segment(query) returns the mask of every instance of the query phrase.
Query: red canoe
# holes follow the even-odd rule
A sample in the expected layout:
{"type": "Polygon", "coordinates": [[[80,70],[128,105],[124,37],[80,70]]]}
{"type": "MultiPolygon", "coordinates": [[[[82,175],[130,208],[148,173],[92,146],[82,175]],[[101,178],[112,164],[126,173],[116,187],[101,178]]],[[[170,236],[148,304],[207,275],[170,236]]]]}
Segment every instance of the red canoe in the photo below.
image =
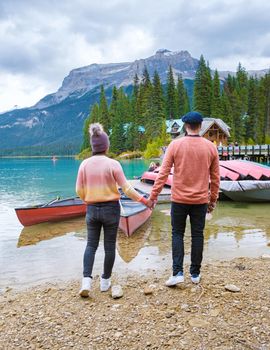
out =
{"type": "MultiPolygon", "coordinates": [[[[86,215],[86,205],[78,198],[70,198],[68,199],[57,199],[45,204],[38,205],[33,207],[24,207],[15,209],[18,218],[23,226],[30,226],[44,222],[59,221],[86,215]]],[[[121,207],[121,214],[119,228],[124,231],[127,236],[130,236],[137,229],[144,224],[150,216],[152,212],[151,210],[140,203],[135,202],[127,198],[120,199],[121,207]]]]}
{"type": "Polygon", "coordinates": [[[239,173],[234,172],[222,166],[220,166],[220,178],[223,180],[230,180],[235,181],[239,179],[240,177],[239,173]]]}
{"type": "Polygon", "coordinates": [[[15,208],[16,213],[19,220],[23,226],[29,226],[37,224],[42,222],[55,221],[59,221],[73,218],[85,215],[86,211],[86,206],[81,199],[77,198],[71,198],[67,199],[56,199],[46,204],[37,205],[32,207],[15,208]]]}
{"type": "Polygon", "coordinates": [[[121,215],[120,219],[119,228],[129,236],[145,223],[150,216],[151,216],[152,210],[144,206],[143,204],[129,200],[120,200],[121,206],[121,215]]]}
{"type": "Polygon", "coordinates": [[[270,179],[270,168],[268,167],[263,166],[257,163],[247,161],[237,160],[233,160],[229,161],[220,161],[220,165],[225,168],[237,173],[241,175],[243,179],[265,180],[266,180],[270,179]]]}

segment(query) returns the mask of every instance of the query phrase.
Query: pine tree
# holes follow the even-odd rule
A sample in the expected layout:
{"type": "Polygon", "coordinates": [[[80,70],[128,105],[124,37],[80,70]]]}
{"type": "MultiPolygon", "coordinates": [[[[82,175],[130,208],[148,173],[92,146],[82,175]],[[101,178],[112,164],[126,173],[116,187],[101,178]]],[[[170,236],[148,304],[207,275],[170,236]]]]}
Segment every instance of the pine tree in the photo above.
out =
{"type": "MultiPolygon", "coordinates": [[[[147,68],[145,68],[143,74],[142,80],[140,84],[139,91],[139,98],[140,114],[138,119],[140,126],[146,128],[147,122],[148,122],[148,118],[151,118],[152,100],[152,85],[149,74],[147,70],[147,68]]],[[[147,143],[146,134],[144,133],[141,138],[140,141],[140,145],[141,149],[144,149],[147,143]]]]}
{"type": "Polygon", "coordinates": [[[147,142],[154,140],[156,138],[161,136],[163,123],[165,119],[164,103],[162,87],[158,73],[155,71],[153,80],[153,84],[151,101],[152,103],[151,108],[148,112],[146,123],[146,134],[147,142]]]}
{"type": "Polygon", "coordinates": [[[258,95],[258,113],[256,129],[256,139],[257,143],[263,143],[267,140],[269,140],[270,132],[270,72],[263,77],[261,78],[259,82],[258,95]]]}
{"type": "Polygon", "coordinates": [[[241,113],[242,117],[246,115],[248,108],[248,76],[245,70],[241,65],[240,62],[237,69],[236,78],[236,89],[239,96],[241,113]]]}
{"type": "Polygon", "coordinates": [[[229,101],[231,117],[231,124],[228,125],[231,127],[232,140],[236,141],[240,144],[242,142],[246,139],[246,130],[245,125],[248,117],[247,114],[248,104],[247,106],[248,92],[247,84],[248,82],[247,75],[244,69],[239,64],[237,72],[235,78],[229,75],[224,85],[224,93],[226,96],[226,102],[229,101]]]}
{"type": "Polygon", "coordinates": [[[230,95],[230,100],[234,118],[233,121],[235,132],[235,140],[239,143],[243,142],[245,138],[245,123],[247,118],[248,100],[248,90],[247,86],[248,80],[247,74],[244,68],[243,68],[239,62],[236,75],[236,78],[232,80],[233,83],[232,88],[233,90],[230,95]]]}
{"type": "Polygon", "coordinates": [[[245,122],[245,138],[246,142],[253,141],[255,141],[256,135],[257,114],[258,104],[257,98],[258,88],[258,81],[252,77],[251,77],[248,82],[248,105],[247,114],[245,122]]]}
{"type": "Polygon", "coordinates": [[[110,147],[111,151],[118,154],[122,152],[123,151],[125,147],[124,134],[124,124],[122,119],[123,117],[122,109],[121,111],[122,106],[119,106],[124,102],[120,100],[123,98],[122,93],[123,93],[121,90],[120,94],[115,86],[113,89],[112,95],[112,99],[110,107],[111,129],[110,143],[110,147]]]}
{"type": "Polygon", "coordinates": [[[99,104],[97,103],[95,103],[92,108],[91,110],[90,117],[90,123],[95,123],[100,122],[100,111],[99,104]]]}
{"type": "Polygon", "coordinates": [[[191,111],[190,103],[188,93],[186,88],[185,90],[185,99],[184,110],[184,114],[189,113],[187,112],[191,111]]]}
{"type": "Polygon", "coordinates": [[[264,77],[265,96],[265,135],[268,139],[269,141],[270,135],[270,70],[264,77]]]}
{"type": "Polygon", "coordinates": [[[140,88],[139,79],[137,73],[136,73],[134,77],[133,84],[133,89],[131,99],[131,111],[132,119],[137,121],[137,123],[141,112],[140,107],[140,103],[139,98],[140,88]]]}
{"type": "Polygon", "coordinates": [[[230,128],[230,138],[231,140],[235,140],[235,128],[233,120],[233,113],[230,101],[228,95],[228,91],[226,94],[226,86],[225,86],[221,96],[221,118],[230,128]]]}
{"type": "Polygon", "coordinates": [[[178,117],[177,112],[177,105],[176,98],[177,94],[176,91],[175,84],[172,67],[170,65],[169,68],[167,79],[167,83],[166,102],[166,115],[167,119],[175,119],[178,117]]]}
{"type": "Polygon", "coordinates": [[[211,116],[215,118],[220,118],[221,116],[221,103],[220,84],[219,75],[217,70],[215,70],[213,81],[212,101],[211,104],[211,116]]]}
{"type": "Polygon", "coordinates": [[[114,86],[112,92],[111,104],[110,105],[109,112],[110,116],[111,124],[113,124],[113,120],[116,113],[117,108],[118,96],[118,91],[116,87],[117,86],[114,86]]]}
{"type": "Polygon", "coordinates": [[[147,69],[145,66],[143,73],[142,80],[139,89],[139,100],[140,120],[143,124],[145,122],[145,118],[144,116],[147,111],[151,108],[151,100],[152,86],[149,74],[147,69]]]}
{"type": "Polygon", "coordinates": [[[128,127],[126,131],[126,149],[131,151],[138,150],[140,149],[140,145],[141,135],[139,131],[140,122],[139,124],[140,116],[139,94],[139,79],[137,73],[134,78],[133,85],[133,90],[130,103],[131,107],[131,113],[132,119],[130,123],[129,122],[128,127]]]}
{"type": "Polygon", "coordinates": [[[129,102],[127,97],[122,87],[118,90],[117,102],[116,115],[115,121],[113,127],[114,133],[115,145],[114,152],[120,153],[124,151],[126,148],[126,132],[125,128],[127,127],[129,118],[129,110],[130,110],[129,106],[129,102]]]}
{"type": "Polygon", "coordinates": [[[102,84],[100,94],[100,106],[99,110],[100,112],[99,117],[99,121],[103,126],[105,132],[109,134],[110,128],[110,118],[108,109],[107,100],[105,94],[104,87],[102,84]]]}
{"type": "Polygon", "coordinates": [[[180,75],[178,76],[176,97],[177,107],[177,117],[179,118],[183,116],[186,112],[185,110],[187,106],[186,105],[186,98],[187,94],[185,89],[182,77],[182,75],[180,75]]]}
{"type": "Polygon", "coordinates": [[[205,62],[203,55],[201,55],[198,68],[196,72],[194,83],[194,90],[193,94],[194,108],[197,111],[201,113],[205,116],[211,116],[212,83],[211,74],[209,66],[205,62]]]}
{"type": "Polygon", "coordinates": [[[81,151],[90,147],[89,130],[90,123],[91,124],[99,121],[99,105],[96,103],[92,106],[91,111],[89,117],[87,117],[84,123],[83,132],[83,142],[81,147],[81,151]]]}
{"type": "Polygon", "coordinates": [[[244,117],[247,115],[243,114],[241,97],[237,91],[238,90],[234,90],[230,97],[231,106],[233,115],[233,125],[235,132],[235,137],[234,141],[237,141],[239,145],[240,144],[242,143],[245,137],[244,121],[244,117]]]}
{"type": "Polygon", "coordinates": [[[228,76],[226,80],[226,84],[227,94],[230,95],[228,94],[232,93],[236,86],[236,82],[235,77],[234,77],[229,74],[228,75],[228,76]]]}

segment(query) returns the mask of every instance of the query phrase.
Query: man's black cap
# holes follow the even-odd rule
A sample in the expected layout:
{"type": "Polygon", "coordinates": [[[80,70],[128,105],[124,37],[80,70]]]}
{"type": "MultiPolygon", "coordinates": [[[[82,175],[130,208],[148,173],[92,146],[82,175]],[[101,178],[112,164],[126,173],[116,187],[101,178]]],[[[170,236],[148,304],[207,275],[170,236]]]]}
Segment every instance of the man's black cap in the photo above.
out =
{"type": "Polygon", "coordinates": [[[203,121],[203,117],[202,116],[199,112],[193,111],[191,112],[189,112],[182,117],[182,120],[184,123],[193,124],[201,123],[203,121]]]}

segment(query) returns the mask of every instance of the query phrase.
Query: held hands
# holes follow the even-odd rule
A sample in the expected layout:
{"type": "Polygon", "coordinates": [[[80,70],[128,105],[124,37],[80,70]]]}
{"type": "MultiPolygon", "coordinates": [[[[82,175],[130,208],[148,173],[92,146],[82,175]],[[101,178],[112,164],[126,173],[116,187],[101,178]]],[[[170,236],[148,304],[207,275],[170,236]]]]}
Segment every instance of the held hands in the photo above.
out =
{"type": "Polygon", "coordinates": [[[157,201],[158,200],[152,200],[148,198],[146,204],[146,206],[152,210],[153,210],[156,205],[157,201]]]}

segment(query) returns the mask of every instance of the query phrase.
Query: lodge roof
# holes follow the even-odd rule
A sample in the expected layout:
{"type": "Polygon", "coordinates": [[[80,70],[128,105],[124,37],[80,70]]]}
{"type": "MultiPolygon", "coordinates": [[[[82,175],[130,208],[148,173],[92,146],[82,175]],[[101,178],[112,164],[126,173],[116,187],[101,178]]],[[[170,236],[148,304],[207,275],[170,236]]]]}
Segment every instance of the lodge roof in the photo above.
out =
{"type": "Polygon", "coordinates": [[[201,131],[200,130],[200,135],[204,135],[210,128],[213,124],[217,124],[228,137],[230,137],[230,127],[222,120],[217,118],[213,118],[207,117],[203,119],[201,131]]]}
{"type": "Polygon", "coordinates": [[[181,130],[184,124],[182,120],[180,119],[169,119],[171,120],[166,120],[166,132],[169,133],[170,133],[172,128],[175,123],[179,126],[179,130],[181,130]]]}
{"type": "MultiPolygon", "coordinates": [[[[214,118],[206,117],[203,120],[202,125],[201,132],[200,130],[200,135],[204,135],[210,128],[213,124],[216,124],[229,138],[230,136],[230,127],[222,120],[218,118],[214,118]]],[[[178,132],[181,134],[183,131],[184,122],[180,119],[175,119],[171,120],[166,120],[167,133],[171,133],[173,125],[176,123],[179,127],[178,132]]]]}

